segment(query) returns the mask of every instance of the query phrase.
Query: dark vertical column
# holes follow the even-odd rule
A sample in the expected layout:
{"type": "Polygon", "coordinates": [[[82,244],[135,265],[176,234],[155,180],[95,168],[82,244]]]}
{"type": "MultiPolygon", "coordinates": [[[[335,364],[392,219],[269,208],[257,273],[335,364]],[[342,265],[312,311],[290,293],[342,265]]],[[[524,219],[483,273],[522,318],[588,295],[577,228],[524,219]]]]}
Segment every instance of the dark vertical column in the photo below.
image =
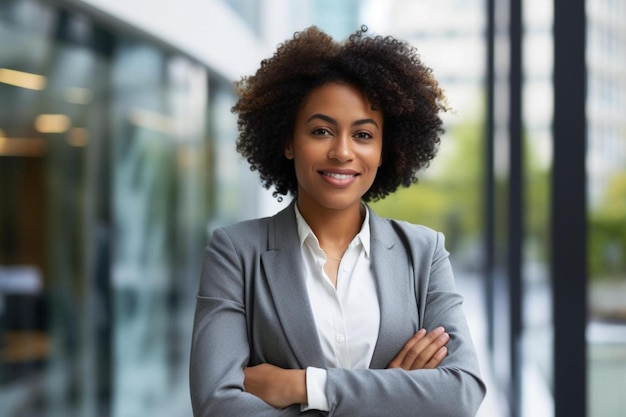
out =
{"type": "Polygon", "coordinates": [[[585,113],[586,85],[585,46],[586,29],[584,0],[554,0],[554,13],[554,152],[552,186],[553,196],[551,217],[552,229],[552,260],[554,339],[554,389],[556,417],[569,417],[586,416],[586,343],[585,339],[586,321],[586,171],[585,167],[586,145],[586,117],[585,113]]]}
{"type": "Polygon", "coordinates": [[[509,104],[510,175],[509,180],[509,229],[508,252],[508,265],[510,308],[509,312],[510,316],[511,400],[511,417],[518,417],[521,413],[520,407],[521,387],[521,349],[522,323],[522,274],[523,216],[524,203],[523,196],[523,148],[522,125],[522,42],[523,38],[522,21],[522,0],[510,0],[509,28],[510,44],[509,104]]]}

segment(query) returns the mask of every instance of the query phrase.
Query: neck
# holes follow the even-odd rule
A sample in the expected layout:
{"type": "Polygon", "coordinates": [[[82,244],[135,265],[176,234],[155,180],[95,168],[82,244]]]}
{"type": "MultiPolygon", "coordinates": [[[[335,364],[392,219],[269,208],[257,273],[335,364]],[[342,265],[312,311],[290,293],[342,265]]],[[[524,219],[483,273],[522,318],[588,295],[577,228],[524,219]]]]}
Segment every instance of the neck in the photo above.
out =
{"type": "Polygon", "coordinates": [[[321,209],[309,210],[299,204],[298,208],[302,216],[310,227],[320,243],[322,249],[336,257],[341,257],[346,248],[362,227],[362,223],[365,217],[365,212],[366,208],[361,204],[342,210],[321,209]]]}

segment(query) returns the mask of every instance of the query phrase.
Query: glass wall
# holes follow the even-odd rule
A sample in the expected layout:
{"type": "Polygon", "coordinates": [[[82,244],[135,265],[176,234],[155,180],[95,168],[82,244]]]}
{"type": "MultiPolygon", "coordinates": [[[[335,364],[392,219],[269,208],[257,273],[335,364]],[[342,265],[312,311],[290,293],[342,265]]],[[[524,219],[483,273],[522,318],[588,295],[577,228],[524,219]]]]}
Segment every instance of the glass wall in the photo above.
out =
{"type": "Polygon", "coordinates": [[[587,345],[588,399],[589,417],[606,417],[626,414],[626,399],[623,394],[626,390],[626,120],[624,116],[626,105],[626,6],[624,2],[608,0],[587,0],[587,45],[588,89],[587,106],[588,128],[587,164],[588,174],[588,263],[589,267],[587,345]]]}
{"type": "Polygon", "coordinates": [[[210,87],[207,68],[183,56],[135,36],[114,34],[84,15],[36,1],[21,0],[0,2],[0,262],[0,406],[2,416],[44,415],[49,416],[159,416],[190,415],[187,372],[195,292],[207,233],[206,222],[213,213],[211,134],[208,92],[213,86],[229,93],[228,84],[213,76],[210,87]]]}
{"type": "Polygon", "coordinates": [[[540,0],[526,0],[522,4],[523,18],[522,60],[523,64],[522,105],[523,181],[522,185],[524,206],[523,215],[522,274],[522,292],[521,385],[520,415],[548,417],[554,415],[553,382],[553,348],[552,289],[550,279],[550,217],[552,154],[553,86],[552,82],[553,66],[553,42],[552,38],[553,10],[551,3],[540,0]]]}

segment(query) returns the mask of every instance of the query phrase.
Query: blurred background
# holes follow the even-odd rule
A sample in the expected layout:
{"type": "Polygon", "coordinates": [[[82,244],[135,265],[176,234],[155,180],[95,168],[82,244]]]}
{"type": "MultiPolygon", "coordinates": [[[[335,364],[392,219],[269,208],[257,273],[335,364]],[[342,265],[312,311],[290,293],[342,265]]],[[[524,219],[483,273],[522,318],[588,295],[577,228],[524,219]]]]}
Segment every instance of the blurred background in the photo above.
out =
{"type": "Polygon", "coordinates": [[[379,214],[424,224],[444,232],[488,388],[480,417],[626,416],[626,49],[626,2],[619,0],[361,0],[71,0],[0,0],[0,415],[5,416],[190,416],[188,361],[194,307],[203,249],[213,227],[275,212],[287,203],[277,203],[235,152],[236,118],[229,112],[236,99],[232,82],[255,70],[261,61],[294,32],[314,23],[340,41],[365,23],[373,34],[393,35],[413,43],[446,91],[453,111],[444,115],[446,130],[440,153],[417,184],[373,205],[379,214]]]}

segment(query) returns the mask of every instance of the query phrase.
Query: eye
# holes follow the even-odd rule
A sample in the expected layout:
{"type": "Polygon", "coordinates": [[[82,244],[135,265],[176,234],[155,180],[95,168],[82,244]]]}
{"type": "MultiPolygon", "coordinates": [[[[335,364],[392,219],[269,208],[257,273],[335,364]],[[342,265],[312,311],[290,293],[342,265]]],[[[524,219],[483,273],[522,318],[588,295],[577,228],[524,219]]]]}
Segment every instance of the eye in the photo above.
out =
{"type": "Polygon", "coordinates": [[[357,139],[361,139],[363,140],[372,139],[373,137],[370,133],[362,131],[354,133],[354,137],[357,139]]]}
{"type": "Polygon", "coordinates": [[[317,128],[312,131],[313,136],[314,135],[319,136],[329,136],[333,133],[331,131],[325,128],[317,128]]]}

